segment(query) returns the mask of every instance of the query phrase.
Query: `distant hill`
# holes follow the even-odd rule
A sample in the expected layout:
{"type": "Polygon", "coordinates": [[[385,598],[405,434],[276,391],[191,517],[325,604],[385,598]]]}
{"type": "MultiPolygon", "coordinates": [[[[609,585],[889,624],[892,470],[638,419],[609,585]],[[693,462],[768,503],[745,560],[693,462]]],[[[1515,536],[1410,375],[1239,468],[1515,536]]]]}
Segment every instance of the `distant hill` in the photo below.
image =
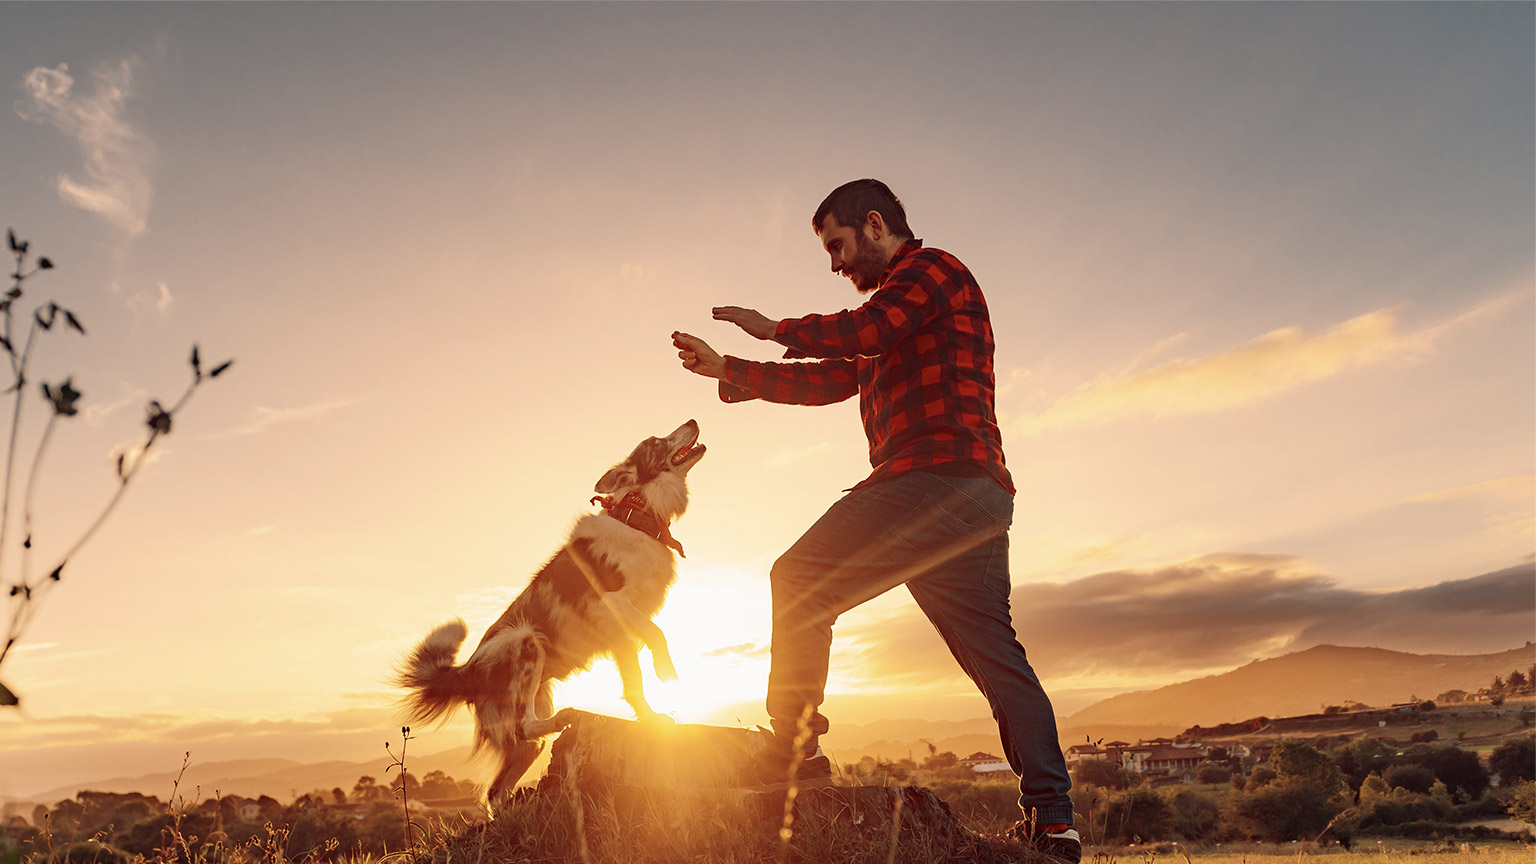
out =
{"type": "MultiPolygon", "coordinates": [[[[393,780],[393,772],[386,777],[387,757],[361,762],[335,761],[304,763],[286,759],[249,759],[191,764],[181,779],[176,795],[191,800],[202,800],[220,794],[254,798],[266,794],[285,803],[297,795],[317,790],[328,791],[339,786],[349,794],[360,776],[373,776],[381,785],[393,780]]],[[[73,797],[82,790],[118,793],[138,792],[165,800],[169,798],[178,772],[162,772],[134,777],[121,777],[77,783],[23,797],[30,802],[51,804],[73,797]]],[[[435,770],[441,770],[456,779],[479,779],[469,760],[469,746],[433,754],[408,757],[406,766],[419,778],[435,770]]]]}
{"type": "Polygon", "coordinates": [[[1234,670],[1152,690],[1120,694],[1091,705],[1059,721],[1064,729],[1093,729],[1117,726],[1160,726],[1181,730],[1193,725],[1209,726],[1261,716],[1275,717],[1319,712],[1324,706],[1354,701],[1380,707],[1415,698],[1425,700],[1452,689],[1472,690],[1488,684],[1495,675],[1506,676],[1513,669],[1526,670],[1536,658],[1536,646],[1530,645],[1498,653],[1474,655],[1422,655],[1386,650],[1325,645],[1271,659],[1258,660],[1234,670]]]}
{"type": "MultiPolygon", "coordinates": [[[[1229,672],[1145,691],[1116,695],[1057,721],[1063,746],[1082,742],[1084,736],[1127,739],[1173,735],[1193,725],[1209,726],[1261,716],[1279,717],[1319,712],[1323,706],[1354,701],[1383,707],[1415,696],[1425,700],[1451,689],[1473,690],[1515,669],[1526,670],[1536,658],[1536,645],[1483,655],[1418,655],[1381,649],[1321,646],[1275,658],[1256,661],[1229,672]]],[[[248,797],[268,795],[285,802],[297,794],[340,787],[349,792],[359,777],[366,775],[385,783],[386,758],[359,762],[335,761],[306,764],[284,759],[249,759],[191,765],[180,785],[181,796],[206,798],[218,793],[248,797]]],[[[961,721],[890,719],[863,725],[841,725],[825,740],[830,754],[840,762],[856,762],[863,754],[894,760],[911,756],[920,761],[928,755],[926,741],[961,756],[980,750],[1002,756],[994,719],[985,717],[961,721]]],[[[161,773],[84,782],[24,796],[27,801],[49,804],[74,797],[82,789],[107,792],[138,792],[167,798],[177,773],[161,773]]],[[[470,762],[468,746],[408,759],[409,769],[419,777],[438,769],[457,779],[484,779],[470,762]]],[[[543,771],[543,756],[528,774],[533,778],[543,771]]]]}

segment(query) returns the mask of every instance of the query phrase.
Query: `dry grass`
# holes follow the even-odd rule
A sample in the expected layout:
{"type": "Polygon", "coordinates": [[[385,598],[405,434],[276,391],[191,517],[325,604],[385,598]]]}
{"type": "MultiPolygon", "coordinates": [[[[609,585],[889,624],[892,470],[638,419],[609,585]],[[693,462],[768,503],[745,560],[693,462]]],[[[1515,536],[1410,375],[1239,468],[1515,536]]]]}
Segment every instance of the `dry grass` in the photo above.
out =
{"type": "Polygon", "coordinates": [[[799,794],[793,831],[786,846],[781,835],[783,793],[732,793],[722,790],[623,793],[591,797],[556,787],[525,791],[497,811],[495,821],[470,826],[455,836],[439,839],[417,857],[439,864],[527,864],[582,861],[592,864],[671,864],[682,861],[710,864],[758,864],[768,861],[862,864],[958,864],[962,862],[1034,862],[1037,856],[1015,844],[993,843],[957,828],[952,820],[940,818],[930,795],[900,792],[877,799],[891,812],[872,812],[866,802],[807,789],[799,794]]]}

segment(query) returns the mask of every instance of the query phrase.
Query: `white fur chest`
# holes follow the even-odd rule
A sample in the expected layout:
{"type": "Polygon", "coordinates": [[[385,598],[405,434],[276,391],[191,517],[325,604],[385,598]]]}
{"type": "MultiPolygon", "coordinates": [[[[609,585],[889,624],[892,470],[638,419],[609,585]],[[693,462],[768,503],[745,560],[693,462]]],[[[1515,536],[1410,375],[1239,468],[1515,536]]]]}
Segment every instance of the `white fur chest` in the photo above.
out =
{"type": "Polygon", "coordinates": [[[591,551],[619,570],[624,579],[624,586],[614,593],[627,599],[639,611],[649,618],[659,611],[676,574],[674,552],[656,539],[617,520],[603,515],[587,515],[578,520],[571,533],[571,540],[586,539],[591,540],[591,551]]]}

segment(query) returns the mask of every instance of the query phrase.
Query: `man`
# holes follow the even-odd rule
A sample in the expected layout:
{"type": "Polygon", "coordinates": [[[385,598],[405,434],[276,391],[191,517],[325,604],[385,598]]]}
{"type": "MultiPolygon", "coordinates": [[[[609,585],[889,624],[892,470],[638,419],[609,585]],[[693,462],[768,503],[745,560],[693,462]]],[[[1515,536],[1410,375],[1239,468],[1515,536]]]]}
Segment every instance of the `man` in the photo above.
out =
{"type": "Polygon", "coordinates": [[[868,301],[852,311],[776,321],[741,306],[716,307],[712,316],[787,348],[786,359],[817,358],[806,362],[766,363],[719,355],[701,339],[678,331],[672,335],[685,369],[719,380],[720,397],[728,403],[754,399],[801,405],[830,404],[858,395],[874,471],[836,503],[775,564],[771,572],[773,623],[767,706],[775,735],[769,772],[798,769],[800,785],[830,782],[830,765],[816,747],[829,722],[821,713],[834,621],[844,611],[904,583],[968,675],[989,700],[1011,768],[1020,775],[1022,821],[1013,832],[1051,854],[1076,862],[1082,853],[1068,796],[1070,781],[1056,738],[1053,710],[1014,633],[1009,612],[1008,530],[1013,512],[1013,485],[1004,460],[994,406],[993,338],[985,299],[971,273],[957,259],[914,238],[899,199],[879,180],[859,180],[837,187],[817,209],[811,222],[832,264],[868,301]]]}

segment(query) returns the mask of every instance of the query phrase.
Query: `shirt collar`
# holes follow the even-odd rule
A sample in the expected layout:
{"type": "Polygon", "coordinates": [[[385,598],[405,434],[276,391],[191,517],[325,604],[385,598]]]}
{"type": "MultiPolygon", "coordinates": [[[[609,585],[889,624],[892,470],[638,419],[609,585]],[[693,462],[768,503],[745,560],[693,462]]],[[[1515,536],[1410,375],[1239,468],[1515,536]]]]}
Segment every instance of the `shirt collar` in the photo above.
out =
{"type": "Polygon", "coordinates": [[[877,282],[877,290],[883,287],[894,268],[903,260],[910,255],[914,254],[922,248],[923,241],[918,237],[904,242],[893,256],[877,282]]]}

